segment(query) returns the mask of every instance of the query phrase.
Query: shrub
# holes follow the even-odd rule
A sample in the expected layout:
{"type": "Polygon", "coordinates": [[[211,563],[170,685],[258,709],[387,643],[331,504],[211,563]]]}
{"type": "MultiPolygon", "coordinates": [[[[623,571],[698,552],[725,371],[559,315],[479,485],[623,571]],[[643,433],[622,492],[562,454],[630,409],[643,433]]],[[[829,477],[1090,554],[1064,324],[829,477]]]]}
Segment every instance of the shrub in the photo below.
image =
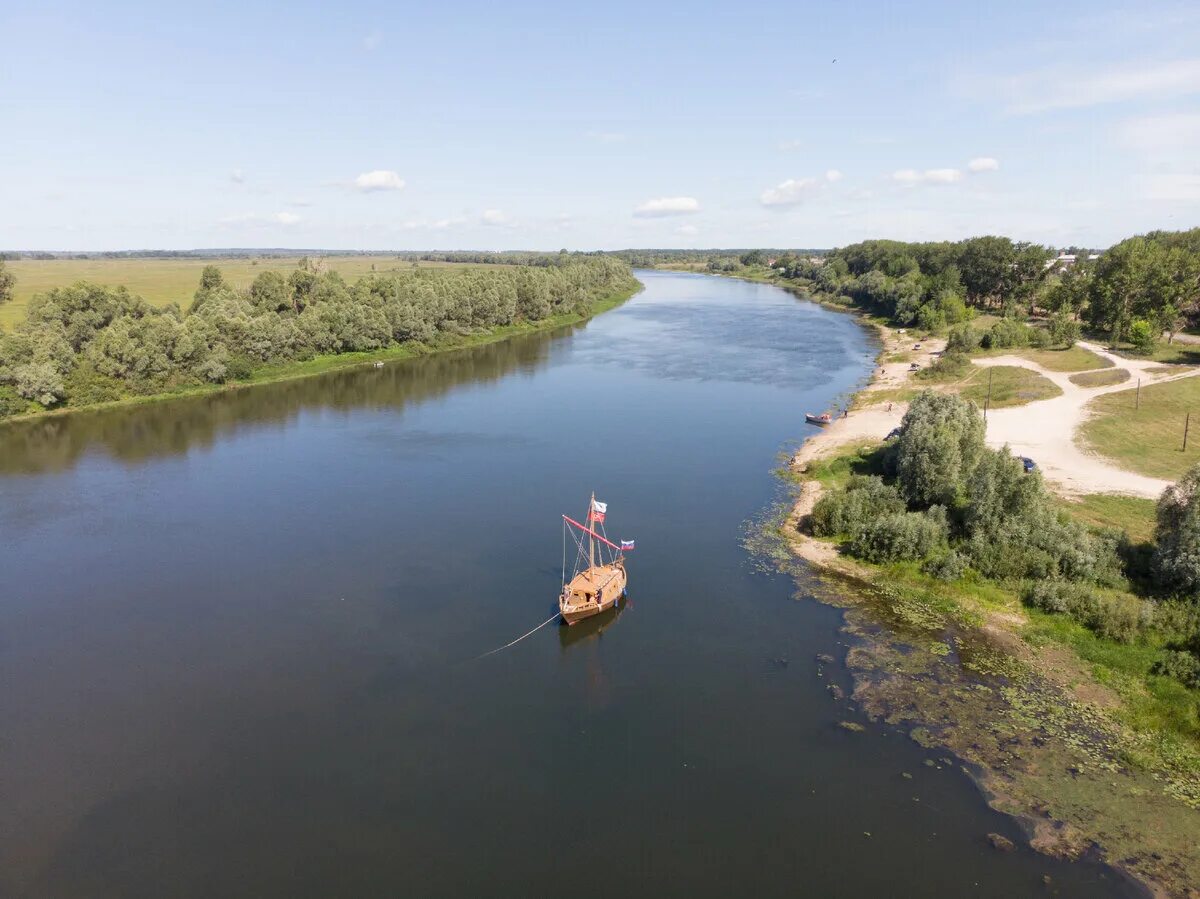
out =
{"type": "Polygon", "coordinates": [[[1200,658],[1189,652],[1177,650],[1167,650],[1159,660],[1154,663],[1151,669],[1151,673],[1172,678],[1193,689],[1200,689],[1200,658]]]}
{"type": "Polygon", "coordinates": [[[905,504],[895,487],[884,483],[878,476],[854,476],[844,490],[828,493],[819,500],[812,512],[811,525],[814,534],[818,536],[832,536],[840,534],[856,535],[868,522],[881,516],[904,511],[905,504]]]}
{"type": "Polygon", "coordinates": [[[24,412],[29,405],[28,401],[20,397],[12,388],[0,387],[0,419],[20,414],[24,412]]]}
{"type": "Polygon", "coordinates": [[[947,354],[954,353],[969,353],[979,348],[981,344],[982,335],[966,322],[951,328],[948,336],[946,348],[947,354]]]}
{"type": "Polygon", "coordinates": [[[859,531],[850,548],[852,554],[867,561],[879,563],[897,561],[925,559],[936,552],[945,550],[948,536],[948,530],[945,512],[940,506],[922,513],[908,512],[893,513],[876,519],[868,523],[859,531]]]}
{"type": "Polygon", "coordinates": [[[1072,319],[1067,314],[1059,312],[1050,319],[1049,333],[1054,343],[1070,348],[1077,342],[1081,335],[1081,329],[1080,324],[1072,319]]]}
{"type": "Polygon", "coordinates": [[[1046,329],[1040,328],[1029,328],[1029,344],[1031,347],[1044,349],[1050,347],[1054,342],[1050,333],[1046,329]]]}
{"type": "Polygon", "coordinates": [[[85,360],[72,371],[64,380],[66,395],[72,406],[79,406],[111,401],[118,399],[123,395],[122,380],[99,373],[90,361],[85,360]]]}
{"type": "Polygon", "coordinates": [[[1122,594],[1113,596],[1105,595],[1096,596],[1089,620],[1082,622],[1103,637],[1124,643],[1131,642],[1136,636],[1141,626],[1144,603],[1134,597],[1122,594]]]}
{"type": "Polygon", "coordinates": [[[971,371],[972,365],[968,357],[959,351],[952,352],[948,351],[929,367],[921,370],[916,375],[917,379],[926,380],[955,380],[963,378],[971,371]]]}
{"type": "Polygon", "coordinates": [[[1099,594],[1084,586],[1051,579],[1036,582],[1025,591],[1024,601],[1029,605],[1047,612],[1065,614],[1104,638],[1124,643],[1132,641],[1137,635],[1149,613],[1147,604],[1128,594],[1099,594]]]}
{"type": "Polygon", "coordinates": [[[925,391],[914,399],[904,417],[896,447],[896,472],[901,493],[910,504],[921,506],[939,505],[952,506],[958,503],[963,486],[984,448],[984,424],[978,409],[971,403],[956,396],[925,391]]]}
{"type": "Polygon", "coordinates": [[[982,337],[982,347],[990,349],[1021,347],[1028,345],[1030,329],[1026,326],[1011,319],[1003,319],[994,324],[982,337]]]}
{"type": "Polygon", "coordinates": [[[1159,498],[1156,509],[1155,551],[1152,566],[1154,578],[1159,585],[1166,590],[1194,597],[1200,594],[1200,465],[1194,467],[1177,483],[1167,488],[1159,498]]]}
{"type": "Polygon", "coordinates": [[[1155,330],[1149,322],[1143,319],[1139,319],[1132,322],[1129,329],[1129,339],[1138,353],[1148,354],[1153,351],[1156,341],[1155,330]]]}
{"type": "Polygon", "coordinates": [[[929,559],[921,568],[925,573],[937,579],[945,581],[955,581],[962,577],[967,569],[966,559],[956,551],[950,550],[946,554],[929,559]]]}
{"type": "Polygon", "coordinates": [[[231,380],[247,380],[253,375],[254,365],[250,359],[243,355],[237,355],[229,357],[225,364],[225,370],[224,377],[231,380]]]}
{"type": "Polygon", "coordinates": [[[52,364],[45,362],[36,362],[18,366],[14,371],[16,392],[20,396],[37,402],[46,407],[53,405],[61,400],[65,393],[62,377],[52,364]]]}

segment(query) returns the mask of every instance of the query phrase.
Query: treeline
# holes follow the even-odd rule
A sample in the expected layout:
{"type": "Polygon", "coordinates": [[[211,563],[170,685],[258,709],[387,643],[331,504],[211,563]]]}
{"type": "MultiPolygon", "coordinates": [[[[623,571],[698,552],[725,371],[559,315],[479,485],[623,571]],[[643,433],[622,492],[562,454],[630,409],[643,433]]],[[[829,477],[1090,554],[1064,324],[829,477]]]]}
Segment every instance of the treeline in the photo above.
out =
{"type": "Polygon", "coordinates": [[[844,538],[850,554],[874,563],[916,562],[930,576],[952,582],[973,574],[1013,585],[1032,607],[1069,616],[1105,638],[1125,643],[1153,633],[1164,646],[1154,670],[1200,688],[1200,467],[1159,500],[1155,546],[1149,555],[1133,546],[1123,533],[1089,530],[1056,507],[1038,471],[1028,473],[1007,449],[988,449],[982,416],[975,405],[953,395],[925,391],[914,399],[896,436],[876,458],[881,474],[854,476],[845,488],[826,494],[814,507],[810,524],[815,535],[844,538]],[[1131,580],[1141,584],[1149,599],[1130,593],[1131,580]]]}
{"type": "Polygon", "coordinates": [[[1081,322],[1095,331],[1107,334],[1114,343],[1126,341],[1148,351],[1163,332],[1171,336],[1180,329],[1200,323],[1200,228],[1184,232],[1156,232],[1127,239],[1098,255],[1077,247],[1060,259],[1053,248],[992,235],[950,242],[910,243],[886,240],[867,241],[836,249],[818,262],[792,253],[777,257],[774,267],[784,278],[799,280],[821,295],[870,310],[904,326],[914,325],[933,332],[965,320],[977,309],[1014,318],[1042,313],[1081,322]]]}
{"type": "Polygon", "coordinates": [[[818,255],[826,251],[817,250],[749,249],[678,249],[661,248],[657,249],[629,249],[612,251],[608,254],[627,262],[633,267],[650,268],[660,265],[704,265],[711,271],[735,271],[739,266],[761,264],[766,260],[787,254],[818,255]]]}
{"type": "Polygon", "coordinates": [[[1015,315],[1029,310],[1049,271],[1046,263],[1056,255],[1049,247],[1011,241],[1007,238],[990,236],[954,242],[909,243],[886,240],[867,241],[831,251],[821,264],[797,257],[782,257],[775,263],[785,277],[810,281],[816,290],[872,311],[905,326],[914,325],[932,331],[966,320],[971,307],[1015,315]]]}
{"type": "Polygon", "coordinates": [[[606,257],[556,256],[557,264],[455,270],[432,269],[364,276],[350,286],[338,275],[306,261],[287,276],[275,270],[260,272],[248,289],[239,290],[225,282],[216,266],[206,266],[189,307],[154,307],[126,290],[82,282],[34,296],[25,320],[12,333],[0,337],[0,417],[43,408],[86,405],[133,395],[148,395],[182,387],[246,379],[261,365],[306,360],[319,355],[378,350],[395,345],[457,337],[519,322],[535,322],[562,313],[583,313],[598,300],[635,289],[637,283],[626,264],[606,257]]]}

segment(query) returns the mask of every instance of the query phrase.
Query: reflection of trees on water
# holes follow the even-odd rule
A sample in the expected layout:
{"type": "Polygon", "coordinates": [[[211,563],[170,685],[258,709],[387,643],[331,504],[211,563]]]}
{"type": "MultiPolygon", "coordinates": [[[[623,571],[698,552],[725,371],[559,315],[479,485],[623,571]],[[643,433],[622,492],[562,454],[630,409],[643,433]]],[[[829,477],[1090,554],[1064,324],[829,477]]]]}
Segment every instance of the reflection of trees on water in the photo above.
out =
{"type": "Polygon", "coordinates": [[[182,454],[194,447],[209,447],[222,436],[243,427],[261,425],[280,426],[307,410],[402,409],[410,403],[440,396],[463,383],[491,383],[519,368],[528,370],[546,364],[554,340],[574,331],[578,326],[387,364],[381,370],[367,367],[196,397],[12,423],[0,428],[0,474],[32,474],[62,470],[73,466],[85,452],[100,450],[123,462],[136,463],[162,456],[182,454]]]}

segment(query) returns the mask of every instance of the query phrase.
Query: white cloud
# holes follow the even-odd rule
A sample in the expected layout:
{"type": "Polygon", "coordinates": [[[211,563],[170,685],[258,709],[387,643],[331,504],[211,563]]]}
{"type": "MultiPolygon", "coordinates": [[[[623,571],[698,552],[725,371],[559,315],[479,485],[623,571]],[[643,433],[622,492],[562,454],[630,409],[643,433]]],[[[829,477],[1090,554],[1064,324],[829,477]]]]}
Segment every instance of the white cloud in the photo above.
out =
{"type": "Polygon", "coordinates": [[[801,139],[787,139],[789,140],[784,140],[779,143],[779,150],[787,152],[793,151],[799,149],[804,146],[804,141],[801,139]]]}
{"type": "Polygon", "coordinates": [[[294,207],[309,207],[313,205],[311,201],[305,199],[297,198],[287,202],[287,205],[294,207]]]}
{"type": "Polygon", "coordinates": [[[502,210],[496,209],[486,209],[481,215],[481,220],[482,224],[495,227],[504,226],[510,224],[510,219],[502,210]]]}
{"type": "Polygon", "coordinates": [[[638,206],[634,211],[633,216],[643,218],[664,217],[693,214],[700,211],[700,205],[698,199],[691,197],[681,196],[679,197],[662,197],[649,200],[638,206]]]}
{"type": "Polygon", "coordinates": [[[800,179],[788,179],[774,187],[763,191],[759,198],[762,205],[770,207],[780,207],[797,205],[804,201],[816,188],[819,182],[814,178],[802,178],[800,179]]]}
{"type": "Polygon", "coordinates": [[[1165,100],[1200,93],[1200,57],[1159,62],[1153,61],[1116,67],[1107,64],[1102,68],[1088,72],[1051,69],[999,79],[998,89],[1008,98],[1007,111],[1019,114],[1037,113],[1060,109],[1082,108],[1141,99],[1165,100]]]}
{"type": "Polygon", "coordinates": [[[929,184],[943,185],[960,181],[963,175],[961,170],[954,168],[940,168],[921,171],[913,169],[903,169],[895,171],[892,176],[893,180],[906,185],[929,184]]]}
{"type": "Polygon", "coordinates": [[[967,165],[967,169],[972,173],[981,173],[999,170],[1000,166],[997,159],[990,157],[978,157],[970,160],[967,165]]]}
{"type": "Polygon", "coordinates": [[[690,237],[697,236],[700,229],[693,225],[686,224],[676,228],[676,233],[683,236],[690,237]]]}
{"type": "Polygon", "coordinates": [[[286,225],[293,225],[302,221],[302,217],[295,213],[283,211],[272,214],[271,218],[275,223],[286,225]]]}
{"type": "Polygon", "coordinates": [[[830,183],[835,183],[843,179],[843,174],[840,170],[834,169],[828,169],[825,174],[825,180],[830,183]]]}
{"type": "Polygon", "coordinates": [[[238,184],[241,184],[245,182],[245,175],[242,169],[236,168],[231,171],[229,176],[231,181],[238,184]]]}
{"type": "Polygon", "coordinates": [[[362,42],[365,50],[372,51],[378,48],[381,44],[383,40],[383,34],[377,30],[364,37],[362,42]]]}
{"type": "Polygon", "coordinates": [[[376,170],[363,173],[354,179],[353,187],[360,192],[369,192],[401,190],[405,187],[405,182],[395,171],[387,170],[376,170]]]}

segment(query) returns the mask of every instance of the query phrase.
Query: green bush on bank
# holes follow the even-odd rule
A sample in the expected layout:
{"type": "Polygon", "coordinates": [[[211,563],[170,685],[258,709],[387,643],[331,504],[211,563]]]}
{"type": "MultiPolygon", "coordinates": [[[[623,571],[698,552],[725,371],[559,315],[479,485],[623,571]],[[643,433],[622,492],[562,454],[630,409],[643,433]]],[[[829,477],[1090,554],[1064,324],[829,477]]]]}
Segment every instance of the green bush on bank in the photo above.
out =
{"type": "MultiPolygon", "coordinates": [[[[151,394],[180,387],[248,379],[259,366],[305,360],[321,354],[371,351],[415,341],[432,341],[442,335],[460,337],[520,322],[534,322],[563,313],[582,313],[596,301],[637,286],[626,263],[604,256],[574,256],[564,253],[524,265],[487,269],[426,269],[362,277],[353,284],[307,260],[287,278],[274,271],[261,272],[247,291],[226,284],[215,266],[206,267],[187,311],[178,304],[155,308],[122,288],[111,288],[82,282],[34,296],[26,318],[13,333],[0,335],[0,387],[41,406],[82,405],[126,396],[151,394]]],[[[2,403],[0,415],[14,414],[12,402],[2,403]]]]}
{"type": "Polygon", "coordinates": [[[819,536],[831,536],[842,535],[857,536],[861,529],[877,518],[904,511],[905,503],[894,485],[886,484],[879,476],[863,476],[857,475],[852,477],[844,489],[826,494],[816,504],[811,515],[811,525],[813,532],[819,536]]]}
{"type": "Polygon", "coordinates": [[[1152,605],[1127,594],[1102,594],[1086,585],[1055,580],[1044,580],[1032,584],[1025,592],[1023,598],[1026,603],[1043,611],[1068,615],[1102,637],[1124,643],[1130,643],[1152,619],[1152,605]]]}
{"type": "Polygon", "coordinates": [[[880,563],[923,560],[935,553],[944,553],[948,542],[948,525],[945,509],[936,506],[922,512],[894,512],[869,522],[859,530],[851,545],[851,553],[869,562],[880,563]]]}

